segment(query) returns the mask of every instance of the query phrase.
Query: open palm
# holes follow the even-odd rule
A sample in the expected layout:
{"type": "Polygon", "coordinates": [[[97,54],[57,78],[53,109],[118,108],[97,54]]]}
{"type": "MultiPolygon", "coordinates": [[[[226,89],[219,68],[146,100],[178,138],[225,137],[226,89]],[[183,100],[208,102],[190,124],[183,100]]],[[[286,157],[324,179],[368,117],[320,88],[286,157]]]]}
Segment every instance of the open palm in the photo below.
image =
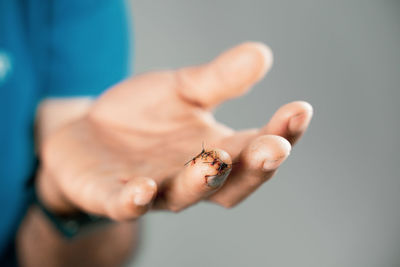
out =
{"type": "Polygon", "coordinates": [[[226,52],[210,63],[200,66],[185,68],[175,71],[164,71],[145,74],[124,81],[105,92],[93,105],[87,116],[68,125],[47,138],[41,151],[43,164],[39,187],[42,197],[49,206],[62,213],[78,209],[120,220],[138,218],[150,208],[178,211],[202,200],[206,199],[227,207],[234,206],[254,191],[257,187],[270,178],[278,167],[289,154],[291,147],[304,132],[312,116],[312,107],[304,102],[293,102],[280,108],[265,127],[237,132],[215,121],[210,110],[225,100],[242,95],[256,82],[263,77],[272,64],[272,53],[264,45],[256,43],[245,43],[226,52]],[[216,152],[184,166],[184,164],[201,151],[203,143],[207,151],[216,152]],[[221,172],[221,162],[227,163],[227,171],[221,172]]]}

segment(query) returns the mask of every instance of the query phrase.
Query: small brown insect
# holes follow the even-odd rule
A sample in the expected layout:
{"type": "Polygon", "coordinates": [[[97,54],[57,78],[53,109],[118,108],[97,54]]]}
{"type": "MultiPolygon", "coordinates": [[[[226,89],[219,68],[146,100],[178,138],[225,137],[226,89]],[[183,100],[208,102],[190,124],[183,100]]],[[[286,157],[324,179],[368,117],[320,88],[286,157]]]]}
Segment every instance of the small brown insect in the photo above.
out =
{"type": "Polygon", "coordinates": [[[215,166],[216,164],[216,174],[210,175],[205,175],[205,183],[209,186],[215,188],[220,186],[225,181],[231,170],[232,164],[228,164],[224,162],[219,158],[217,157],[213,157],[213,161],[209,162],[203,162],[212,165],[210,166],[215,166]]]}
{"type": "MultiPolygon", "coordinates": [[[[218,164],[217,173],[216,175],[218,176],[222,175],[229,169],[231,169],[232,165],[236,163],[229,164],[224,162],[220,159],[218,158],[213,158],[215,159],[211,162],[205,162],[203,163],[208,163],[212,166],[218,164]]],[[[215,175],[210,175],[213,176],[215,175]]]]}
{"type": "Polygon", "coordinates": [[[186,165],[190,163],[195,164],[197,159],[208,160],[212,160],[210,161],[204,161],[201,163],[210,164],[210,166],[216,166],[215,171],[216,169],[216,173],[211,175],[205,175],[204,180],[205,178],[205,183],[211,187],[216,187],[220,185],[226,178],[230,172],[232,167],[235,163],[229,164],[220,159],[219,154],[215,151],[214,150],[206,151],[203,144],[201,152],[184,164],[186,165]]]}

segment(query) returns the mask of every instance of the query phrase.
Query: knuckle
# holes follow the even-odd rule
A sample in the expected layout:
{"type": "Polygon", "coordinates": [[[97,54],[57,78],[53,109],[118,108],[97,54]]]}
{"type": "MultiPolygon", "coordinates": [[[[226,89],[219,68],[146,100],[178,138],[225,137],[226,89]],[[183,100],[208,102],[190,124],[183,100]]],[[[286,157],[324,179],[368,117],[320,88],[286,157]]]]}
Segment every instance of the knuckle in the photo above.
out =
{"type": "Polygon", "coordinates": [[[175,77],[178,85],[178,91],[185,96],[187,96],[185,92],[189,91],[192,93],[193,90],[191,90],[195,87],[195,83],[192,78],[190,74],[189,76],[189,70],[185,68],[179,70],[175,73],[175,77]]]}
{"type": "Polygon", "coordinates": [[[188,69],[186,68],[178,70],[175,74],[175,78],[176,78],[178,83],[180,86],[180,88],[186,89],[194,87],[193,86],[193,82],[190,75],[188,75],[188,69]]]}
{"type": "Polygon", "coordinates": [[[175,77],[177,84],[177,90],[180,95],[185,99],[197,105],[203,106],[202,105],[206,104],[209,95],[206,90],[200,90],[201,86],[201,83],[199,83],[199,79],[194,74],[195,69],[191,68],[184,68],[175,72],[175,77]]]}

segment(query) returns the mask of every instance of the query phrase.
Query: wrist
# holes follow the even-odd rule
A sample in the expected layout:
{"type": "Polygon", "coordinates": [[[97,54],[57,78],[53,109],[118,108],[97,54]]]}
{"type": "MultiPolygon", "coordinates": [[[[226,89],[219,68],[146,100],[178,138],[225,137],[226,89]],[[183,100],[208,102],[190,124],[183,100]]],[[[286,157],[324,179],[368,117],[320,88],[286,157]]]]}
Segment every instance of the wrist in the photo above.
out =
{"type": "Polygon", "coordinates": [[[80,266],[85,262],[89,266],[119,266],[128,259],[135,247],[137,239],[137,222],[123,223],[113,223],[106,227],[102,227],[95,231],[92,231],[87,234],[71,240],[62,237],[43,213],[36,205],[32,205],[29,209],[18,231],[17,237],[17,251],[18,261],[21,266],[80,266]]]}
{"type": "Polygon", "coordinates": [[[54,229],[58,230],[59,233],[64,237],[69,239],[75,237],[75,236],[84,234],[93,230],[99,227],[112,223],[110,219],[103,217],[86,213],[78,210],[72,212],[72,208],[66,213],[64,208],[64,212],[60,212],[60,209],[55,209],[53,204],[53,209],[49,208],[39,197],[36,188],[34,188],[33,197],[33,203],[47,220],[50,222],[54,229]]]}
{"type": "Polygon", "coordinates": [[[77,213],[81,210],[70,202],[63,194],[55,180],[50,173],[42,168],[41,167],[37,173],[37,180],[35,184],[35,196],[37,201],[41,203],[44,207],[53,213],[60,215],[68,215],[77,213]]]}

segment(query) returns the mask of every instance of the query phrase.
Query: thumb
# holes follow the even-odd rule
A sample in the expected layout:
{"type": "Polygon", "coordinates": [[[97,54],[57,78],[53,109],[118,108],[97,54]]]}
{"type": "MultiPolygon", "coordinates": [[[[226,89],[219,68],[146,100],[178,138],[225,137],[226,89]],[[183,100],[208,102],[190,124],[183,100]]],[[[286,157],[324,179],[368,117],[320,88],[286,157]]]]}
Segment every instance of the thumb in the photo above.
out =
{"type": "Polygon", "coordinates": [[[248,42],[237,46],[223,53],[210,63],[198,66],[183,68],[177,72],[178,82],[178,91],[182,98],[197,105],[208,108],[213,107],[228,99],[240,96],[249,90],[249,88],[262,78],[272,65],[273,60],[272,51],[262,43],[248,42]]]}

